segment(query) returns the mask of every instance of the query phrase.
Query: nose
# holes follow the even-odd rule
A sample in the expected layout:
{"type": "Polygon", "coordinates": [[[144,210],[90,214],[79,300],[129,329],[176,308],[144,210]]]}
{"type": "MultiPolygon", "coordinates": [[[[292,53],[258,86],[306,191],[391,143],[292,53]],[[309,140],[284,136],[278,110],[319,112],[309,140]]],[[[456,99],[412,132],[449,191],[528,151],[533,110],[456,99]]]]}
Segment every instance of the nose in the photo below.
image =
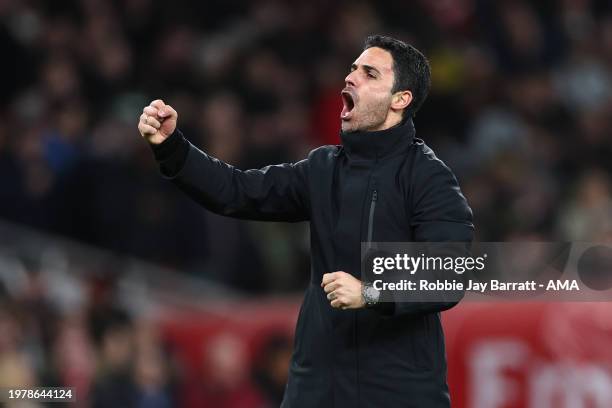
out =
{"type": "Polygon", "coordinates": [[[351,86],[355,87],[356,86],[355,77],[356,70],[354,70],[350,72],[349,73],[345,78],[345,85],[347,86],[351,86]]]}

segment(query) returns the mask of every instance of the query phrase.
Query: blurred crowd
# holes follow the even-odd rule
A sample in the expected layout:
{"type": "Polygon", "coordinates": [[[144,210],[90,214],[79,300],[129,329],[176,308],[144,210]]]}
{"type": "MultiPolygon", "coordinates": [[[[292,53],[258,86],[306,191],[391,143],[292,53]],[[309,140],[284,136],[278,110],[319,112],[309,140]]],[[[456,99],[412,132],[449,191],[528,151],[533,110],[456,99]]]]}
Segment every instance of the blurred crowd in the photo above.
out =
{"type": "Polygon", "coordinates": [[[313,146],[338,143],[340,92],[346,72],[369,33],[386,33],[404,39],[426,52],[433,70],[431,96],[415,119],[417,132],[456,173],[475,215],[478,238],[484,241],[521,240],[604,240],[612,235],[610,176],[612,115],[612,5],[602,0],[405,2],[325,2],[242,1],[180,2],[79,0],[56,2],[6,0],[0,3],[3,88],[0,115],[0,217],[171,266],[256,294],[299,290],[309,277],[307,225],[247,223],[218,217],[197,208],[159,176],[150,151],[135,129],[142,107],[160,97],[179,111],[179,126],[191,141],[213,155],[243,169],[302,159],[313,146]]]}
{"type": "MultiPolygon", "coordinates": [[[[357,57],[367,34],[385,33],[408,41],[428,55],[432,68],[432,91],[415,120],[417,132],[455,172],[475,215],[477,238],[483,241],[529,240],[544,241],[566,240],[599,241],[612,239],[612,2],[601,0],[488,1],[484,0],[428,1],[230,1],[76,0],[68,1],[0,0],[0,34],[2,93],[0,104],[0,218],[185,271],[248,293],[266,294],[292,292],[304,286],[309,274],[307,225],[246,222],[223,218],[202,210],[160,177],[148,146],[141,139],[136,128],[140,111],[152,100],[160,97],[179,111],[179,126],[194,145],[242,169],[301,159],[316,145],[339,143],[340,90],[351,62],[357,57]]],[[[206,363],[215,375],[182,377],[157,327],[116,308],[111,284],[92,281],[85,305],[70,313],[53,307],[33,266],[21,291],[0,289],[0,380],[8,378],[19,384],[72,385],[90,395],[83,406],[174,406],[255,407],[278,406],[287,370],[291,341],[281,335],[269,336],[246,373],[243,346],[234,337],[212,342],[206,363]]]]}
{"type": "MultiPolygon", "coordinates": [[[[290,331],[294,317],[294,300],[284,301],[285,314],[270,313],[274,307],[251,306],[236,300],[225,310],[210,306],[206,309],[178,307],[158,299],[150,308],[133,302],[139,293],[122,288],[125,269],[120,257],[109,263],[105,253],[91,254],[100,273],[84,273],[90,266],[76,261],[74,249],[66,247],[38,257],[27,256],[25,252],[0,250],[0,388],[70,387],[75,402],[53,402],[58,407],[99,408],[121,407],[130,408],[270,408],[280,406],[287,378],[292,347],[290,331]]],[[[35,408],[46,405],[33,401],[6,401],[4,392],[0,398],[6,408],[35,408]]],[[[182,296],[176,289],[165,295],[182,296]]],[[[55,243],[47,241],[46,246],[52,248],[55,243]]]]}

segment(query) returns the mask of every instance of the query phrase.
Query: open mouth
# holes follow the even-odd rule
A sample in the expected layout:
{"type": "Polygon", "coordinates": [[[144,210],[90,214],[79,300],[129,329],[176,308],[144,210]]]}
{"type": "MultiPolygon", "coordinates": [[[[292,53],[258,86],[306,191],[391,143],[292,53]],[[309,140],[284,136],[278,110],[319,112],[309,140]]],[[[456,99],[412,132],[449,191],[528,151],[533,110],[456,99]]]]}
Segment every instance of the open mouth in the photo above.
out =
{"type": "Polygon", "coordinates": [[[340,116],[342,120],[349,120],[352,112],[355,106],[355,102],[354,97],[352,93],[345,89],[341,93],[343,104],[343,108],[340,116]]]}

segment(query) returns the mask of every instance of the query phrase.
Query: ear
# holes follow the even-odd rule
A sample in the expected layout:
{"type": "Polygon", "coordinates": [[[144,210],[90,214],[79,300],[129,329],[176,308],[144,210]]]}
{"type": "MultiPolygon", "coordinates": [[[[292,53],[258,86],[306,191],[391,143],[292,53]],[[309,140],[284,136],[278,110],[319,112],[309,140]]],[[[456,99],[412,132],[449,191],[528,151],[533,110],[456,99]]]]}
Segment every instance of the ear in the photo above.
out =
{"type": "Polygon", "coordinates": [[[395,110],[402,110],[409,106],[413,99],[412,92],[408,90],[399,91],[394,94],[392,98],[391,108],[395,110]]]}

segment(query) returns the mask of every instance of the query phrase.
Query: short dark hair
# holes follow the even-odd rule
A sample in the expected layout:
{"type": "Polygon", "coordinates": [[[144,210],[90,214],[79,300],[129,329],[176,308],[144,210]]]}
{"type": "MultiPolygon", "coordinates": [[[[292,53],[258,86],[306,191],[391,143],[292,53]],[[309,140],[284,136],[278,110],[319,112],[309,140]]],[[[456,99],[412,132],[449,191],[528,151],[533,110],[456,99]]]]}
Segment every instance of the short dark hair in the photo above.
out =
{"type": "Polygon", "coordinates": [[[388,36],[380,35],[372,35],[367,38],[364,45],[364,50],[369,48],[376,47],[389,51],[393,59],[394,81],[392,93],[404,90],[410,90],[412,93],[413,100],[405,110],[404,115],[414,116],[425,100],[429,92],[431,80],[431,73],[429,63],[427,59],[421,52],[411,45],[397,39],[388,36]]]}

